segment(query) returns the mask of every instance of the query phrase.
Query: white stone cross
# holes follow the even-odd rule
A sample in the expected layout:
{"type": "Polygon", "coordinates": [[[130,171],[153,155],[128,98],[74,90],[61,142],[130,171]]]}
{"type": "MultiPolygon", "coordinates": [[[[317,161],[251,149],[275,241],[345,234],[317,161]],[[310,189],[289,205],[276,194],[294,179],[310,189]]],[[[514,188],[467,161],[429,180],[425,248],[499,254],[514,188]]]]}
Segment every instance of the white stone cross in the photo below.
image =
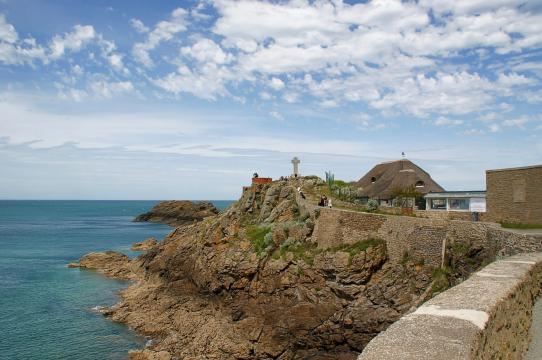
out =
{"type": "Polygon", "coordinates": [[[296,157],[294,157],[291,161],[291,162],[293,165],[293,176],[295,177],[299,176],[299,173],[298,166],[300,162],[300,160],[296,157]]]}

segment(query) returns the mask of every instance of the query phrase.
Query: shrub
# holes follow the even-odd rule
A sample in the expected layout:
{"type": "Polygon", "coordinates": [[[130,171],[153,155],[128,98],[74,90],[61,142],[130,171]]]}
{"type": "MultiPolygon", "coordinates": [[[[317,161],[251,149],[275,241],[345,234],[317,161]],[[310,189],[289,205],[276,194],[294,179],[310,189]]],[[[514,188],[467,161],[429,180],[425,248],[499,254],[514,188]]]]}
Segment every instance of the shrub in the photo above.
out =
{"type": "Polygon", "coordinates": [[[253,246],[255,251],[258,255],[262,254],[267,247],[272,243],[272,239],[271,228],[269,227],[252,226],[247,229],[246,234],[253,246]]]}
{"type": "Polygon", "coordinates": [[[377,211],[379,206],[377,201],[373,199],[369,199],[366,206],[368,212],[373,212],[377,211]]]}

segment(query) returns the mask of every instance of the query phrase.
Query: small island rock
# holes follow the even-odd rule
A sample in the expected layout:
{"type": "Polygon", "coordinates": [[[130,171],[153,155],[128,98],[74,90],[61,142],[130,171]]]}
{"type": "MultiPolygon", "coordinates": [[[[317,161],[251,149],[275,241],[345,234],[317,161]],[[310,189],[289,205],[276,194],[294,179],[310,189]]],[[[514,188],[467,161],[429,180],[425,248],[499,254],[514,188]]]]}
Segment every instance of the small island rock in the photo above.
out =
{"type": "Polygon", "coordinates": [[[198,222],[207,217],[215,215],[219,213],[218,209],[210,202],[198,202],[173,200],[171,201],[163,201],[154,206],[149,212],[140,215],[135,218],[134,221],[139,222],[147,222],[162,223],[177,227],[198,222]]]}

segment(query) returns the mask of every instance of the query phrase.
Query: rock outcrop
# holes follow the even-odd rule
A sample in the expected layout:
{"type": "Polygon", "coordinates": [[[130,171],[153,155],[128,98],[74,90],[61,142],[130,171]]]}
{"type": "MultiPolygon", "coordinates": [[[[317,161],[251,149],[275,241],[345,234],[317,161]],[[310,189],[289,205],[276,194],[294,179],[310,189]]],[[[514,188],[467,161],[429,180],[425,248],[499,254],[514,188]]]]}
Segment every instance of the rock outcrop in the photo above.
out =
{"type": "Polygon", "coordinates": [[[93,252],[85,255],[80,259],[79,263],[71,263],[67,266],[71,268],[79,267],[79,268],[96,270],[106,276],[126,280],[134,279],[135,275],[130,268],[131,264],[130,259],[125,255],[121,253],[113,251],[105,251],[107,252],[99,253],[93,252]]]}
{"type": "Polygon", "coordinates": [[[154,206],[149,212],[139,215],[133,220],[137,222],[142,222],[146,221],[150,222],[167,224],[175,227],[194,223],[202,220],[207,217],[215,215],[219,213],[215,206],[209,202],[203,202],[181,201],[174,200],[170,201],[163,201],[154,206]]]}
{"type": "Polygon", "coordinates": [[[144,241],[132,244],[131,249],[133,251],[147,251],[157,246],[158,245],[158,241],[154,237],[150,237],[150,238],[144,240],[144,241]]]}
{"type": "Polygon", "coordinates": [[[196,223],[177,228],[155,247],[133,260],[129,267],[138,281],[122,293],[122,301],[104,313],[113,320],[128,324],[138,332],[153,338],[153,343],[144,350],[130,352],[132,359],[355,359],[367,343],[425,297],[432,280],[431,269],[411,263],[392,264],[388,261],[385,243],[377,238],[352,244],[322,249],[312,242],[311,237],[318,211],[307,212],[296,202],[296,187],[301,186],[308,192],[315,179],[301,179],[253,186],[245,191],[240,199],[225,212],[196,223]]]}

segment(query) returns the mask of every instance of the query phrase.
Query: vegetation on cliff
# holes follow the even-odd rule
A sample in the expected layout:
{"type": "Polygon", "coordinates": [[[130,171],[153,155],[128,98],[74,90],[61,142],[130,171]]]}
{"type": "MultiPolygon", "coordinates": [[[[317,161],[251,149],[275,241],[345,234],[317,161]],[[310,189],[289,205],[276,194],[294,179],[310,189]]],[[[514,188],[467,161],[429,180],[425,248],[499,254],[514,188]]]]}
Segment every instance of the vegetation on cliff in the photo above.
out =
{"type": "Polygon", "coordinates": [[[385,243],[378,238],[322,249],[313,240],[312,235],[319,212],[301,203],[297,191],[298,186],[311,195],[322,181],[316,178],[301,178],[254,186],[246,190],[239,200],[222,213],[207,217],[200,222],[178,227],[156,246],[131,262],[130,269],[138,281],[122,293],[122,302],[105,312],[115,321],[127,323],[137,331],[154,339],[146,349],[131,353],[133,359],[202,359],[206,358],[221,359],[354,359],[370,340],[426,297],[432,281],[432,269],[406,259],[401,265],[388,262],[385,243]]]}

